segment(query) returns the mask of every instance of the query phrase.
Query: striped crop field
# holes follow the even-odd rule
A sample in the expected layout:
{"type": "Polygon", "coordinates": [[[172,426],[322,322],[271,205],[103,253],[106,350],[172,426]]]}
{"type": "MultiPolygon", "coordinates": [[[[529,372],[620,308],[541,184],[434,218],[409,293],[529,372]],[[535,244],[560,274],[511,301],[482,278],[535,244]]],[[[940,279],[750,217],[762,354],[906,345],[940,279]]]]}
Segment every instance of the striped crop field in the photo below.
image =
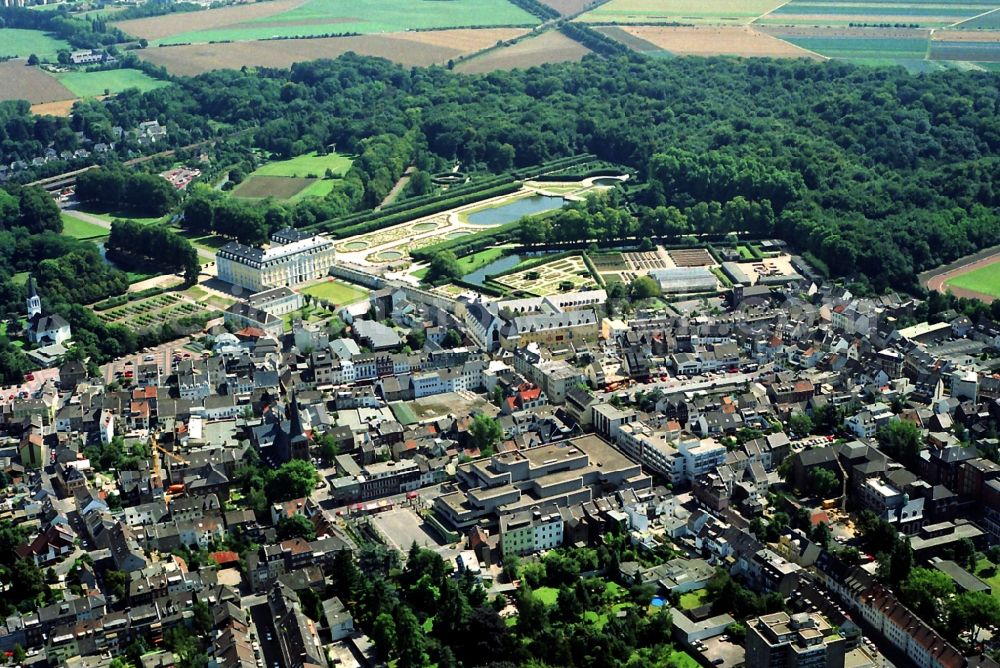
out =
{"type": "Polygon", "coordinates": [[[1000,43],[995,42],[941,41],[936,40],[931,43],[930,58],[936,60],[982,62],[1000,62],[1000,43]]]}
{"type": "Polygon", "coordinates": [[[916,0],[882,1],[870,0],[852,1],[830,0],[793,0],[758,20],[761,25],[806,25],[817,26],[884,25],[932,27],[944,27],[965,21],[996,8],[996,4],[982,0],[916,0]]]}

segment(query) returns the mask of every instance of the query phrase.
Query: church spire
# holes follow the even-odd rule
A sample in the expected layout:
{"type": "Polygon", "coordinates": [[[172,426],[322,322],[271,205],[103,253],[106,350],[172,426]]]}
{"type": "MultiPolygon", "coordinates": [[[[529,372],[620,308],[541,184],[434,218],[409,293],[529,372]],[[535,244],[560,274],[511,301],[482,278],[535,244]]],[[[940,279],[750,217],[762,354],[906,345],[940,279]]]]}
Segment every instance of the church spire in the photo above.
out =
{"type": "Polygon", "coordinates": [[[29,275],[27,283],[27,292],[28,294],[26,302],[27,310],[27,316],[30,321],[36,316],[40,316],[42,311],[40,298],[37,292],[37,289],[34,277],[29,275]]]}

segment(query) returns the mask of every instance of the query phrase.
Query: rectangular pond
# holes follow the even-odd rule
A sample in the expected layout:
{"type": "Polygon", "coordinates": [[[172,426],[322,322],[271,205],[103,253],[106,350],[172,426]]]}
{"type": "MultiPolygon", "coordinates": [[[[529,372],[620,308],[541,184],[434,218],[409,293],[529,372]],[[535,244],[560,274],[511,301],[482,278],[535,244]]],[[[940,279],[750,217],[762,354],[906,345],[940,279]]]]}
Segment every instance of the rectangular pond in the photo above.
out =
{"type": "Polygon", "coordinates": [[[525,216],[533,215],[560,208],[566,204],[566,200],[561,197],[541,195],[533,195],[517,199],[499,206],[478,211],[468,214],[466,218],[467,222],[472,225],[491,226],[500,225],[516,221],[525,216]]]}

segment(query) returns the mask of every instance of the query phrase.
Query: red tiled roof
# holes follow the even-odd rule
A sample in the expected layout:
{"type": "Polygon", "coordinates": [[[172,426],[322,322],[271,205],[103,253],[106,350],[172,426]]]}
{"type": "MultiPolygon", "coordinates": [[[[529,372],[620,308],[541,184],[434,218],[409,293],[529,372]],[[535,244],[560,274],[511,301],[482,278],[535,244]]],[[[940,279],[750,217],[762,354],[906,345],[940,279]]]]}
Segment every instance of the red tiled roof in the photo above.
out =
{"type": "Polygon", "coordinates": [[[210,558],[220,565],[238,562],[239,558],[238,554],[232,551],[218,551],[210,553],[210,558]]]}

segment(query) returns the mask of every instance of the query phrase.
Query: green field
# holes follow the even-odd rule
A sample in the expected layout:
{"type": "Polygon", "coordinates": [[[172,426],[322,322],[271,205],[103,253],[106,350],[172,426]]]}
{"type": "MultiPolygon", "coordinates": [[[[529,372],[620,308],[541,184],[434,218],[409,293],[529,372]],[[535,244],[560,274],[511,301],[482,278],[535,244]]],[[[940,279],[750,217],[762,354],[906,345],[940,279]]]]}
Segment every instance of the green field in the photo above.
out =
{"type": "Polygon", "coordinates": [[[80,219],[66,213],[62,213],[63,229],[62,234],[79,239],[93,239],[107,236],[109,234],[108,230],[95,224],[80,219]]]}
{"type": "Polygon", "coordinates": [[[254,19],[224,27],[177,34],[158,40],[156,44],[198,43],[229,40],[239,41],[272,39],[278,37],[310,36],[353,33],[366,34],[455,27],[481,26],[534,25],[540,23],[538,18],[505,0],[450,0],[446,3],[421,0],[309,0],[300,6],[284,13],[254,19]]]}
{"type": "MultiPolygon", "coordinates": [[[[482,267],[487,265],[503,256],[506,249],[498,247],[494,248],[489,248],[458,259],[458,264],[462,271],[463,276],[473,272],[482,267]]],[[[415,277],[423,279],[429,269],[425,268],[413,273],[415,277]]]]}
{"type": "Polygon", "coordinates": [[[925,56],[928,48],[928,39],[912,38],[823,37],[802,37],[790,36],[781,38],[795,45],[833,58],[863,61],[873,59],[887,60],[908,59],[922,60],[925,56]]]}
{"type": "Polygon", "coordinates": [[[1000,297],[1000,261],[955,277],[945,282],[945,288],[951,287],[963,288],[995,297],[1000,297]]]}
{"type": "Polygon", "coordinates": [[[329,279],[319,283],[315,284],[301,290],[302,294],[307,294],[320,299],[329,301],[338,306],[352,303],[367,297],[368,291],[363,288],[350,285],[329,279]]]}
{"type": "Polygon", "coordinates": [[[351,167],[353,160],[349,157],[335,153],[324,155],[317,155],[315,151],[286,160],[267,163],[257,168],[251,175],[306,178],[310,177],[323,178],[328,168],[336,177],[345,175],[351,167]]]}
{"type": "Polygon", "coordinates": [[[58,51],[63,50],[72,50],[71,45],[65,41],[51,36],[41,31],[35,30],[4,28],[0,30],[0,56],[9,57],[21,57],[26,58],[33,53],[43,59],[55,59],[58,51]]]}
{"type": "Polygon", "coordinates": [[[781,5],[780,0],[719,0],[715,2],[705,2],[701,0],[612,0],[582,15],[579,20],[587,22],[620,24],[693,23],[708,23],[732,25],[745,24],[781,5]]]}
{"type": "Polygon", "coordinates": [[[767,16],[761,23],[819,26],[845,26],[851,23],[899,23],[914,24],[926,27],[941,27],[960,22],[992,9],[996,6],[979,0],[965,0],[958,2],[943,0],[892,2],[867,1],[845,2],[838,0],[792,0],[767,16]]]}
{"type": "Polygon", "coordinates": [[[80,97],[95,97],[109,93],[113,94],[132,88],[136,88],[143,92],[169,85],[169,82],[154,79],[140,70],[128,68],[95,72],[69,72],[55,75],[59,82],[76,95],[80,97]]]}
{"type": "Polygon", "coordinates": [[[110,222],[117,219],[125,219],[132,220],[138,223],[145,225],[162,222],[167,218],[167,216],[155,217],[136,217],[127,212],[109,211],[87,210],[81,207],[81,211],[97,218],[110,222]]]}

